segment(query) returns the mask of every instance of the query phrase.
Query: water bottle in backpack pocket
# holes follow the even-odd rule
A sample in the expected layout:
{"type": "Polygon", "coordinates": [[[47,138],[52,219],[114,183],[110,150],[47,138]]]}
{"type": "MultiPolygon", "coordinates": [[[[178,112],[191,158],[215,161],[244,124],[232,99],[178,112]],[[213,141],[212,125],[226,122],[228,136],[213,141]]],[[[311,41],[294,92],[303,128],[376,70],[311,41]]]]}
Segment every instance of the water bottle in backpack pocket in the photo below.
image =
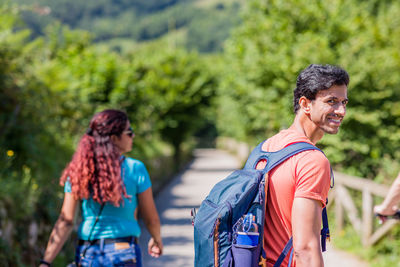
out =
{"type": "Polygon", "coordinates": [[[259,261],[260,252],[259,243],[259,228],[256,222],[255,217],[252,213],[248,213],[242,217],[237,221],[233,227],[233,232],[234,234],[232,248],[232,253],[235,264],[235,266],[257,266],[259,261]]]}

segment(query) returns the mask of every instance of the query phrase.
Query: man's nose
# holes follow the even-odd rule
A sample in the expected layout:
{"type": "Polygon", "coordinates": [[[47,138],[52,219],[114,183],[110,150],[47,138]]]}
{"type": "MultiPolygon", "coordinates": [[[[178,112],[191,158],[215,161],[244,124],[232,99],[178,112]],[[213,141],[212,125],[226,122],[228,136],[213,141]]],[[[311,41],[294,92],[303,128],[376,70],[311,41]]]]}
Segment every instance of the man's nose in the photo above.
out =
{"type": "Polygon", "coordinates": [[[336,109],[335,112],[337,115],[345,116],[346,112],[346,104],[340,103],[340,105],[339,103],[336,109]]]}

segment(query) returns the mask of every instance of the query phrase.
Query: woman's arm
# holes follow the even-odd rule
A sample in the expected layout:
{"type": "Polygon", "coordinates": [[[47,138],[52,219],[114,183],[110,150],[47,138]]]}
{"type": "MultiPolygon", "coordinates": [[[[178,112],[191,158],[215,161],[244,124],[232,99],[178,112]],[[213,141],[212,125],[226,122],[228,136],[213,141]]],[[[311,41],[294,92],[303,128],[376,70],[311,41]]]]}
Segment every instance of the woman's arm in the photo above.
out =
{"type": "Polygon", "coordinates": [[[390,188],[390,189],[382,204],[378,205],[374,207],[374,212],[383,215],[392,215],[397,211],[398,207],[397,205],[400,201],[400,172],[399,174],[395,180],[390,188]]]}
{"type": "MultiPolygon", "coordinates": [[[[43,259],[43,260],[47,262],[52,263],[55,258],[63,246],[65,242],[69,236],[73,228],[74,221],[76,208],[79,201],[74,199],[72,193],[65,193],[64,200],[60,215],[51,233],[43,259]]],[[[45,264],[41,264],[40,267],[45,267],[45,264]]]]}
{"type": "Polygon", "coordinates": [[[139,211],[152,238],[149,240],[148,247],[148,252],[151,256],[155,257],[159,257],[162,253],[163,247],[161,236],[160,226],[160,222],[158,214],[155,205],[154,201],[151,187],[146,190],[138,195],[139,211]]]}

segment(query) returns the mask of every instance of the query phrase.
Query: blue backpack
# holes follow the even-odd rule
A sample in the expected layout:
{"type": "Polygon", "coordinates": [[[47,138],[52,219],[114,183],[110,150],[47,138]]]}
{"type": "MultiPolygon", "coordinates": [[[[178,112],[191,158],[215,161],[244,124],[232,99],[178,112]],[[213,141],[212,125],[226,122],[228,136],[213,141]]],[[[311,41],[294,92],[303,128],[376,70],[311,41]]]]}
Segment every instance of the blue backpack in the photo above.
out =
{"type": "MultiPolygon", "coordinates": [[[[290,157],[303,151],[310,150],[320,150],[311,144],[303,142],[294,143],[276,152],[266,152],[262,150],[263,141],[251,153],[243,169],[235,171],[226,178],[215,185],[201,205],[197,213],[193,218],[194,230],[195,262],[195,267],[256,267],[265,262],[265,252],[263,248],[263,235],[265,215],[265,192],[266,174],[271,170],[290,157]],[[252,245],[240,245],[236,240],[238,234],[233,230],[244,214],[251,214],[255,219],[259,234],[258,241],[252,245]],[[267,164],[263,170],[255,170],[258,161],[265,159],[267,164]]],[[[322,251],[326,250],[325,243],[326,239],[329,235],[329,231],[325,207],[323,213],[323,227],[321,234],[322,251]]],[[[292,239],[291,237],[274,266],[279,267],[292,248],[292,239]]],[[[289,261],[291,262],[292,252],[289,261]]]]}

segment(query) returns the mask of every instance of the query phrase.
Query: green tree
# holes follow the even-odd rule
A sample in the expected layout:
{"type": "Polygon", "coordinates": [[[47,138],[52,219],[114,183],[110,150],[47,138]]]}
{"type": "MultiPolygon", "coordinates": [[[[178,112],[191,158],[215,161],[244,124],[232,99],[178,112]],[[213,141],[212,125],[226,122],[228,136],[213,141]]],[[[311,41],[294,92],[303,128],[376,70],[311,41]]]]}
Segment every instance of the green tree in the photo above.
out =
{"type": "Polygon", "coordinates": [[[46,222],[53,215],[50,208],[54,208],[52,203],[57,197],[51,177],[57,175],[64,162],[67,149],[62,143],[57,142],[57,136],[53,134],[52,129],[57,126],[53,105],[54,97],[49,90],[35,75],[34,69],[35,55],[40,44],[28,41],[29,31],[24,30],[18,31],[14,30],[18,23],[17,15],[20,9],[16,6],[2,5],[0,9],[0,87],[0,98],[2,103],[0,109],[0,159],[0,226],[2,230],[0,261],[2,266],[15,266],[22,262],[32,265],[41,254],[35,243],[43,232],[40,228],[41,222],[46,222]],[[42,200],[45,195],[47,201],[42,200]],[[44,215],[41,219],[38,215],[44,215]]]}
{"type": "MultiPolygon", "coordinates": [[[[20,266],[36,264],[47,242],[50,230],[58,215],[63,195],[58,183],[58,178],[63,168],[70,158],[80,137],[84,133],[92,114],[105,108],[119,108],[127,111],[138,135],[134,153],[140,159],[146,161],[151,169],[161,168],[162,176],[172,175],[172,166],[177,166],[183,143],[188,141],[193,133],[208,120],[204,117],[214,94],[215,79],[198,54],[188,53],[181,49],[170,49],[163,51],[167,46],[165,42],[158,42],[140,47],[127,56],[112,52],[101,46],[94,45],[90,33],[80,30],[72,30],[57,22],[43,30],[44,36],[30,41],[30,32],[17,20],[21,7],[3,4],[0,8],[0,113],[0,225],[1,229],[0,252],[0,266],[20,266]],[[170,151],[164,152],[166,142],[175,149],[175,163],[165,164],[159,161],[170,151]]],[[[73,244],[68,244],[56,260],[55,265],[65,265],[73,256],[73,244]]],[[[154,185],[158,182],[155,176],[154,185]]]]}
{"type": "Polygon", "coordinates": [[[396,14],[400,5],[395,1],[378,2],[374,1],[346,1],[336,0],[329,3],[309,0],[278,1],[250,1],[243,16],[244,23],[234,33],[226,48],[227,67],[225,78],[220,87],[221,102],[219,125],[219,131],[237,138],[255,143],[289,126],[293,118],[292,107],[292,94],[296,78],[301,69],[312,63],[340,65],[349,71],[350,78],[348,114],[338,135],[325,137],[321,143],[335,168],[364,177],[381,179],[394,176],[396,163],[400,159],[399,148],[398,92],[399,53],[395,43],[399,37],[399,20],[396,14]]]}
{"type": "Polygon", "coordinates": [[[157,53],[152,52],[157,49],[166,45],[158,42],[133,53],[130,62],[121,73],[120,83],[113,92],[112,103],[118,103],[130,113],[136,115],[132,118],[134,123],[141,131],[154,132],[173,146],[176,163],[179,162],[182,143],[204,124],[207,119],[202,116],[211,104],[211,100],[215,93],[215,77],[205,69],[205,65],[195,53],[188,53],[181,49],[161,50],[157,53]]]}

